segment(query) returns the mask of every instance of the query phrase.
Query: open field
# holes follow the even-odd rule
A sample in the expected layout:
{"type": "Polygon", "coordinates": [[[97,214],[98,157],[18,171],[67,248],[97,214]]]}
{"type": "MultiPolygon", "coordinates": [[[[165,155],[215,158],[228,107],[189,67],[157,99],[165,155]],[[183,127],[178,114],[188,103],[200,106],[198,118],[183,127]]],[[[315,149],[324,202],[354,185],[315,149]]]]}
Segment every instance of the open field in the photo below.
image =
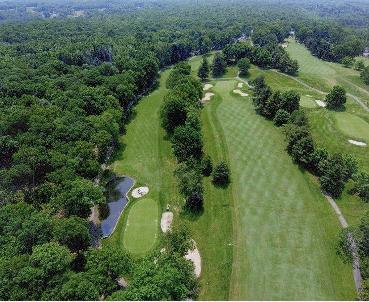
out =
{"type": "Polygon", "coordinates": [[[234,256],[230,295],[230,299],[267,299],[354,299],[355,293],[350,266],[343,265],[335,253],[336,234],[340,231],[338,220],[309,176],[301,172],[291,161],[285,151],[283,134],[269,122],[256,115],[249,98],[234,96],[230,93],[235,85],[235,81],[218,81],[213,89],[220,99],[206,105],[205,109],[215,133],[223,133],[213,145],[225,143],[232,174],[232,191],[234,198],[234,256]]]}
{"type": "MultiPolygon", "coordinates": [[[[159,88],[141,100],[135,108],[136,113],[126,128],[126,132],[121,139],[123,147],[110,167],[117,175],[128,175],[135,178],[137,182],[148,186],[150,191],[146,197],[158,202],[160,213],[169,204],[174,214],[174,223],[183,222],[188,224],[192,231],[193,238],[196,242],[202,258],[202,271],[200,279],[201,289],[199,298],[203,300],[228,299],[229,287],[229,282],[225,281],[230,279],[232,264],[232,246],[227,245],[232,239],[232,223],[231,210],[232,204],[231,189],[223,190],[214,188],[209,178],[204,180],[205,200],[205,211],[200,215],[195,217],[186,215],[182,210],[184,202],[177,190],[177,184],[173,174],[176,165],[176,161],[172,154],[170,143],[165,137],[164,130],[160,127],[159,112],[164,96],[167,92],[165,88],[165,82],[170,70],[161,73],[159,88]]],[[[213,133],[207,121],[208,117],[203,115],[204,125],[203,130],[205,145],[205,152],[209,154],[216,163],[228,155],[220,145],[215,147],[212,143],[220,133],[213,133]]],[[[127,216],[136,202],[131,199],[117,226],[116,230],[111,237],[105,240],[103,244],[112,244],[124,247],[125,228],[127,223],[127,216]]],[[[199,67],[202,57],[196,57],[190,61],[192,66],[199,67]]],[[[198,72],[193,67],[194,73],[198,72]]],[[[159,222],[156,227],[159,229],[159,222]]]]}
{"type": "Polygon", "coordinates": [[[134,254],[142,254],[149,251],[152,249],[158,236],[158,228],[157,228],[159,217],[158,219],[159,212],[158,203],[151,199],[143,198],[145,199],[140,199],[133,204],[129,211],[123,239],[124,245],[127,250],[134,254]]]}

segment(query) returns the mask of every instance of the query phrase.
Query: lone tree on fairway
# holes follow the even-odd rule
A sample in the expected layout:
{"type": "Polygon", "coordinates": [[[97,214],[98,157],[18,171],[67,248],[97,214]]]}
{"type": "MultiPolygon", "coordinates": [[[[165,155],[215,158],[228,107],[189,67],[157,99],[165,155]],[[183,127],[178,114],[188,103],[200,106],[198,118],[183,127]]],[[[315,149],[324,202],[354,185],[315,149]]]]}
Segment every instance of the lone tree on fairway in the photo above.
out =
{"type": "Polygon", "coordinates": [[[213,182],[215,185],[222,186],[227,186],[230,182],[230,172],[228,167],[226,163],[225,162],[221,162],[214,168],[213,175],[213,182]]]}
{"type": "Polygon", "coordinates": [[[226,69],[226,62],[223,54],[217,53],[214,58],[213,64],[212,67],[212,73],[214,77],[217,77],[223,75],[226,69]]]}
{"type": "Polygon", "coordinates": [[[346,102],[346,92],[344,88],[338,85],[333,87],[326,97],[326,99],[327,107],[333,109],[342,107],[346,102]]]}
{"type": "Polygon", "coordinates": [[[247,58],[242,58],[238,61],[237,65],[239,69],[240,73],[241,76],[245,76],[248,75],[249,70],[250,66],[250,60],[247,58]]]}
{"type": "Polygon", "coordinates": [[[198,76],[202,79],[200,80],[204,80],[208,78],[210,70],[210,67],[208,61],[206,57],[203,57],[203,60],[201,65],[198,71],[198,76]]]}

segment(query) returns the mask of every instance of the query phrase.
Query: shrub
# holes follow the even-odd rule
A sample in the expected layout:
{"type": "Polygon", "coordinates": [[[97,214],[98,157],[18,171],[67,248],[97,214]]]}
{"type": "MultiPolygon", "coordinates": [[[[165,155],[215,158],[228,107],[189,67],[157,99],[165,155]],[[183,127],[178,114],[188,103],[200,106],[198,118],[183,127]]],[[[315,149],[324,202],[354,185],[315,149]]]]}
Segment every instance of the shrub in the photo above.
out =
{"type": "Polygon", "coordinates": [[[288,112],[282,109],[279,109],[276,113],[276,114],[273,121],[276,126],[281,126],[289,121],[290,115],[288,112]]]}
{"type": "Polygon", "coordinates": [[[328,94],[326,97],[326,99],[327,107],[333,109],[342,107],[346,102],[346,92],[344,88],[340,86],[337,85],[332,88],[332,89],[328,94]]]}
{"type": "Polygon", "coordinates": [[[201,166],[202,174],[205,176],[210,176],[212,172],[213,168],[212,162],[210,156],[207,156],[203,158],[201,162],[201,166]]]}
{"type": "Polygon", "coordinates": [[[230,172],[228,167],[226,163],[225,162],[221,162],[214,168],[213,173],[213,183],[216,185],[221,186],[225,186],[229,184],[230,182],[230,172]]]}

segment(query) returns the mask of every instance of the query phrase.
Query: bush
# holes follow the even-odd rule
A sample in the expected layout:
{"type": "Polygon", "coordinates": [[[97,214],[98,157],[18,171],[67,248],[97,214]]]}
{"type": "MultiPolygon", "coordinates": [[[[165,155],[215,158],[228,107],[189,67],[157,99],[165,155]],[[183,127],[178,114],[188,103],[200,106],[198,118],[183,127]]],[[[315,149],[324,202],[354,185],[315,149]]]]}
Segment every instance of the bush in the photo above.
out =
{"type": "Polygon", "coordinates": [[[332,88],[332,89],[328,94],[325,99],[327,104],[327,107],[331,109],[339,108],[343,106],[346,102],[346,92],[344,88],[340,86],[337,85],[332,88]]]}
{"type": "Polygon", "coordinates": [[[213,175],[213,182],[215,185],[222,186],[227,186],[230,182],[230,172],[228,167],[226,163],[225,162],[221,162],[214,168],[213,175]]]}
{"type": "Polygon", "coordinates": [[[273,121],[276,126],[281,126],[289,121],[290,115],[288,112],[282,109],[279,109],[276,113],[276,114],[273,121]]]}
{"type": "Polygon", "coordinates": [[[367,202],[369,202],[369,173],[363,172],[361,172],[353,177],[354,181],[354,186],[351,191],[351,193],[356,194],[364,201],[367,202]]]}
{"type": "Polygon", "coordinates": [[[202,174],[205,176],[210,176],[212,172],[213,168],[212,162],[210,156],[207,156],[203,158],[201,162],[201,166],[202,174]]]}
{"type": "Polygon", "coordinates": [[[247,58],[242,58],[238,61],[237,65],[239,69],[240,73],[238,73],[242,76],[244,76],[248,75],[249,69],[251,65],[250,62],[251,61],[247,58]]]}

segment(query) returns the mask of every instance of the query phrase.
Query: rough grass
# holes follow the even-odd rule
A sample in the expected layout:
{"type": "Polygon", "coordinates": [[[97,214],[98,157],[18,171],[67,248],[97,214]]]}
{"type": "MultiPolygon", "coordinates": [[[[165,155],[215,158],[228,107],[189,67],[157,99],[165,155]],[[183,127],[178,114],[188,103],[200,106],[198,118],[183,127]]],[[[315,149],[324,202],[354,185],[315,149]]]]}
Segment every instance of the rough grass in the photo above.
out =
{"type": "Polygon", "coordinates": [[[155,244],[156,240],[158,236],[158,220],[159,210],[158,203],[152,199],[144,198],[145,199],[140,199],[134,203],[132,207],[130,207],[125,228],[125,233],[123,239],[124,245],[127,250],[134,254],[143,254],[151,250],[155,244]]]}
{"type": "Polygon", "coordinates": [[[234,81],[219,81],[213,89],[223,100],[219,103],[210,103],[209,107],[217,105],[216,114],[211,115],[211,123],[216,132],[225,134],[215,137],[214,146],[225,142],[232,174],[232,179],[234,242],[233,267],[230,294],[230,299],[241,300],[327,300],[352,299],[356,296],[350,266],[342,264],[335,252],[336,235],[340,229],[337,218],[309,176],[300,171],[291,161],[284,149],[284,138],[281,130],[275,127],[269,122],[256,115],[249,99],[232,96],[231,92],[234,86],[234,81]]]}

